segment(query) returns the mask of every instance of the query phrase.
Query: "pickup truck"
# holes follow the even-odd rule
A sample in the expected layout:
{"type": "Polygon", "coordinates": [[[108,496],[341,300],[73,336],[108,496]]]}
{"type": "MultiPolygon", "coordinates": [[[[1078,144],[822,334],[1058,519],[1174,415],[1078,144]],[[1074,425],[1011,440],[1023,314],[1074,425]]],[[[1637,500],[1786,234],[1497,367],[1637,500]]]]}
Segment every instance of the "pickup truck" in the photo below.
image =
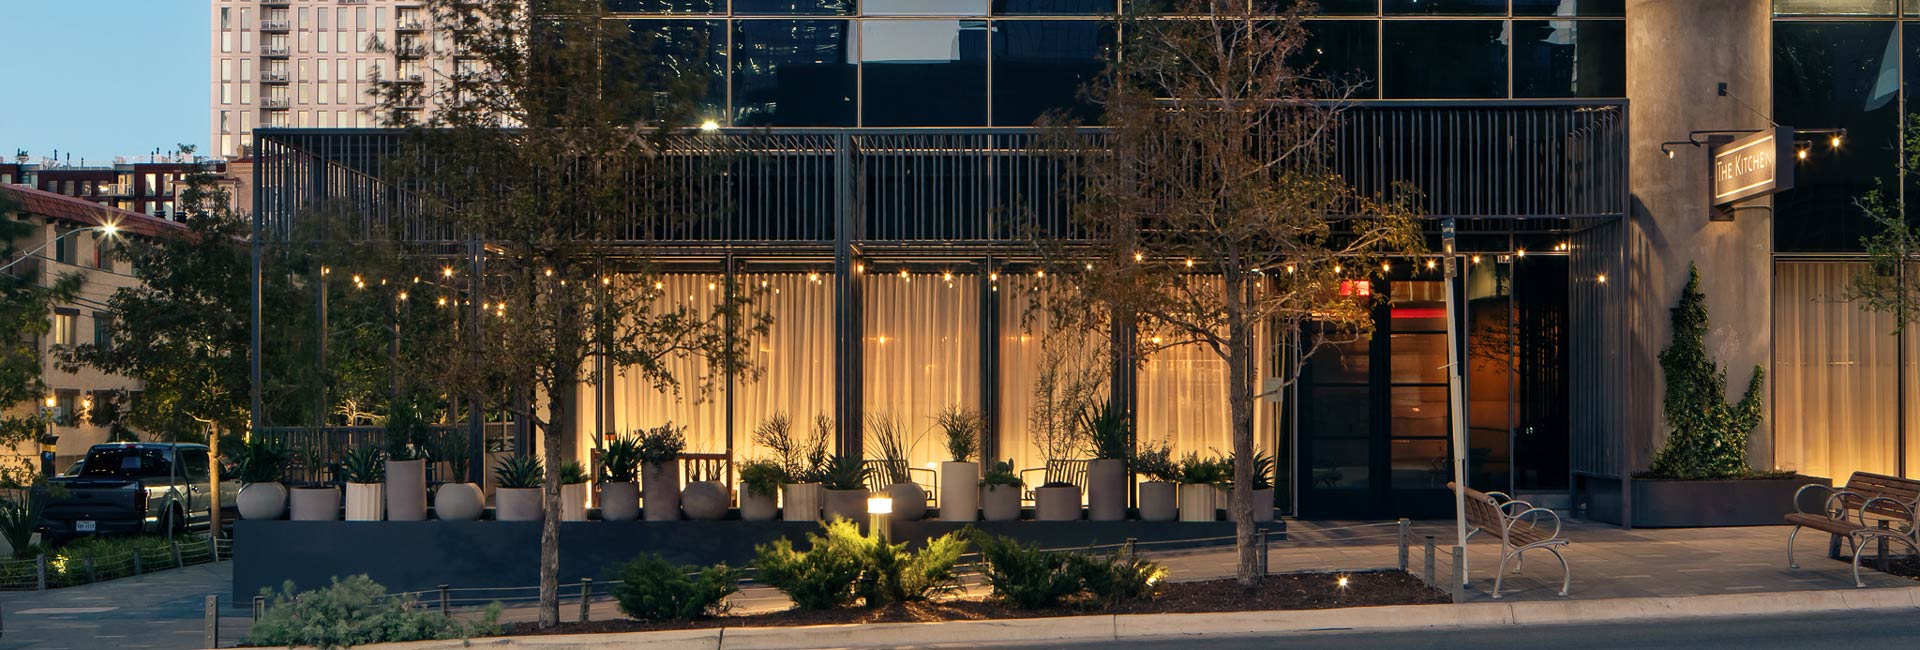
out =
{"type": "MultiPolygon", "coordinates": [[[[205,445],[170,443],[110,443],[90,447],[77,472],[49,479],[52,493],[42,514],[42,528],[51,540],[90,535],[159,533],[173,534],[206,529],[210,523],[209,450],[205,445]]],[[[221,481],[221,503],[223,515],[234,508],[238,483],[221,481]]]]}

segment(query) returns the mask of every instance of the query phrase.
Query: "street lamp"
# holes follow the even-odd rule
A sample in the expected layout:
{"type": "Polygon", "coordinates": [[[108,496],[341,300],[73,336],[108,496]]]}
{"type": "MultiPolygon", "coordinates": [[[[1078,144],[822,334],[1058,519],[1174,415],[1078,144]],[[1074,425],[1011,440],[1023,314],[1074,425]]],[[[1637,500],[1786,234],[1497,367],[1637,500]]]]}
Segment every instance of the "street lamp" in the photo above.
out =
{"type": "Polygon", "coordinates": [[[68,237],[81,232],[90,231],[96,231],[105,236],[111,238],[116,237],[118,232],[117,224],[111,223],[106,223],[99,226],[72,230],[59,234],[41,245],[23,253],[19,258],[0,266],[0,272],[4,272],[14,266],[28,259],[36,257],[38,253],[68,237]]]}

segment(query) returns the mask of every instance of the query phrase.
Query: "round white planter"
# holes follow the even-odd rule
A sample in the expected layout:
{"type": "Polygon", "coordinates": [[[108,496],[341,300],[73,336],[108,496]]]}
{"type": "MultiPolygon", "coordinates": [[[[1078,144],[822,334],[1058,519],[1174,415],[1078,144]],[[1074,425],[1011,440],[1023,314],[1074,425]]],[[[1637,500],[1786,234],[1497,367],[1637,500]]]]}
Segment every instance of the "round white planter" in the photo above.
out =
{"type": "Polygon", "coordinates": [[[378,521],[382,519],[384,500],[384,483],[354,483],[350,482],[346,484],[345,517],[347,521],[378,521]]]}
{"type": "Polygon", "coordinates": [[[1139,511],[1142,521],[1175,521],[1178,515],[1178,483],[1153,481],[1140,483],[1139,511]]]}
{"type": "Polygon", "coordinates": [[[979,463],[950,461],[941,463],[939,470],[939,516],[942,521],[965,522],[975,521],[979,515],[979,463]]]}
{"type": "Polygon", "coordinates": [[[1179,489],[1179,520],[1185,522],[1209,522],[1216,521],[1220,490],[1215,486],[1208,484],[1180,484],[1179,489]]]}
{"type": "Polygon", "coordinates": [[[241,518],[267,520],[278,519],[286,514],[288,491],[284,485],[278,482],[265,482],[244,484],[236,497],[236,506],[241,518]]]}
{"type": "Polygon", "coordinates": [[[644,518],[648,521],[671,521],[680,519],[680,504],[679,463],[675,461],[655,464],[651,462],[642,466],[642,496],[645,500],[644,505],[644,518]]]}
{"type": "Polygon", "coordinates": [[[543,514],[542,488],[495,488],[495,519],[502,521],[536,521],[541,519],[543,514]]]}
{"type": "Polygon", "coordinates": [[[1035,521],[1076,521],[1081,519],[1081,494],[1079,486],[1067,485],[1066,486],[1040,487],[1035,490],[1035,521]]]}
{"type": "Polygon", "coordinates": [[[560,488],[561,512],[561,521],[587,521],[587,512],[589,483],[562,484],[560,488]]]}
{"type": "Polygon", "coordinates": [[[986,521],[1013,521],[1019,519],[1021,513],[1020,500],[1021,486],[992,484],[980,488],[981,509],[983,517],[986,521]]]}
{"type": "Polygon", "coordinates": [[[824,489],[823,509],[825,519],[829,521],[836,518],[844,519],[863,524],[867,517],[866,509],[869,492],[864,488],[845,490],[824,489]]]}
{"type": "Polygon", "coordinates": [[[301,487],[290,490],[290,519],[298,521],[334,521],[340,517],[341,503],[341,493],[337,488],[330,486],[320,487],[301,487]]]}
{"type": "Polygon", "coordinates": [[[388,460],[386,464],[385,498],[387,519],[397,521],[419,521],[425,519],[427,510],[426,463],[424,459],[402,461],[388,460]]]}
{"type": "Polygon", "coordinates": [[[773,520],[779,513],[777,494],[762,494],[743,488],[740,494],[740,512],[742,520],[757,521],[773,520]]]}
{"type": "Polygon", "coordinates": [[[892,504],[891,515],[894,521],[918,521],[924,518],[927,510],[925,490],[916,483],[898,483],[889,487],[887,491],[892,504]]]}
{"type": "Polygon", "coordinates": [[[434,495],[434,514],[438,519],[453,521],[470,521],[478,519],[484,512],[484,496],[479,485],[471,483],[446,483],[436,487],[434,495]]]}
{"type": "Polygon", "coordinates": [[[603,521],[626,521],[635,520],[640,517],[639,498],[640,484],[630,481],[602,483],[600,487],[601,515],[603,521]]]}
{"type": "Polygon", "coordinates": [[[822,512],[824,497],[824,487],[816,483],[781,485],[782,505],[781,510],[783,520],[792,522],[809,521],[820,521],[822,512]]]}
{"type": "Polygon", "coordinates": [[[726,486],[718,481],[696,481],[689,483],[680,495],[680,505],[687,518],[695,520],[718,520],[724,518],[730,506],[731,496],[726,486]]]}
{"type": "Polygon", "coordinates": [[[1125,461],[1116,459],[1091,460],[1088,467],[1088,519],[1096,521],[1119,521],[1125,519],[1127,507],[1128,475],[1125,461]]]}

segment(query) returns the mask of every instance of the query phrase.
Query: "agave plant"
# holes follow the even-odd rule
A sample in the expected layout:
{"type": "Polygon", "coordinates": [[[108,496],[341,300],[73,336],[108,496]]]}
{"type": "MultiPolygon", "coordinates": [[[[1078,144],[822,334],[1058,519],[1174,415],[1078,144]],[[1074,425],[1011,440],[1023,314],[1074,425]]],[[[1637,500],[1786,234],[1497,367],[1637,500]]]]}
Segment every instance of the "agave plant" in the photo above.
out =
{"type": "Polygon", "coordinates": [[[602,455],[602,469],[606,481],[619,483],[636,481],[641,460],[641,445],[640,438],[636,436],[620,436],[609,442],[602,455]]]}
{"type": "MultiPolygon", "coordinates": [[[[1273,473],[1275,461],[1268,453],[1256,450],[1251,459],[1253,476],[1251,482],[1252,489],[1261,490],[1273,488],[1273,473]]],[[[1225,463],[1225,467],[1229,474],[1228,484],[1231,485],[1231,473],[1237,464],[1234,456],[1229,456],[1225,463]]]]}
{"type": "Polygon", "coordinates": [[[278,482],[284,477],[286,465],[290,458],[290,454],[283,444],[278,441],[262,437],[256,437],[245,442],[236,456],[236,477],[239,481],[250,484],[278,482]]]}
{"type": "Polygon", "coordinates": [[[538,488],[544,486],[545,476],[544,466],[540,460],[531,456],[514,456],[502,459],[495,469],[496,484],[498,488],[517,489],[538,488]]]}
{"type": "Polygon", "coordinates": [[[349,450],[341,462],[346,481],[350,483],[370,484],[383,482],[385,475],[384,461],[386,456],[380,448],[371,446],[361,446],[349,450]]]}
{"type": "Polygon", "coordinates": [[[589,482],[589,478],[585,469],[581,463],[577,461],[568,461],[561,466],[561,483],[565,485],[580,484],[589,482]]]}
{"type": "Polygon", "coordinates": [[[1090,439],[1094,457],[1103,460],[1128,460],[1131,454],[1130,424],[1124,411],[1109,402],[1102,402],[1082,411],[1080,415],[1080,426],[1090,439]]]}
{"type": "Polygon", "coordinates": [[[868,472],[861,458],[835,455],[827,464],[820,481],[827,490],[855,490],[864,488],[868,472]]]}

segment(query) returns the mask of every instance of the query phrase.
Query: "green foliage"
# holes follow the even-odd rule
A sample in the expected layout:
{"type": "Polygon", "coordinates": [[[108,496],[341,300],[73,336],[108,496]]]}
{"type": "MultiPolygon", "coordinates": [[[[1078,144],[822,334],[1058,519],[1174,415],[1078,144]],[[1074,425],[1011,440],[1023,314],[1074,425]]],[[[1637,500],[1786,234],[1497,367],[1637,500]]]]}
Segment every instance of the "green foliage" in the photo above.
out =
{"type": "MultiPolygon", "coordinates": [[[[1256,450],[1252,458],[1252,489],[1257,490],[1269,489],[1273,487],[1273,478],[1275,462],[1271,455],[1264,451],[1256,450]]],[[[1230,455],[1226,461],[1226,466],[1229,472],[1237,465],[1237,457],[1230,455]]],[[[1232,482],[1230,473],[1227,484],[1231,486],[1232,482]]]]}
{"type": "Polygon", "coordinates": [[[950,406],[935,417],[944,435],[945,445],[952,462],[970,462],[979,452],[980,436],[985,424],[981,412],[950,406]]]}
{"type": "Polygon", "coordinates": [[[824,415],[817,417],[808,435],[804,438],[794,435],[791,419],[785,413],[776,413],[758,426],[753,433],[753,438],[756,443],[773,451],[786,479],[795,483],[820,483],[829,460],[828,445],[833,433],[833,421],[824,415]]]}
{"type": "Polygon", "coordinates": [[[560,468],[561,482],[564,485],[582,484],[589,482],[589,478],[585,469],[579,461],[568,461],[560,468]]]}
{"type": "Polygon", "coordinates": [[[519,489],[543,487],[545,479],[545,468],[540,460],[532,456],[512,456],[501,459],[495,469],[496,486],[500,488],[519,489]]]}
{"type": "Polygon", "coordinates": [[[346,481],[352,483],[380,483],[384,481],[385,468],[384,463],[385,458],[382,449],[370,446],[361,446],[349,450],[341,462],[346,481]]]}
{"type": "Polygon", "coordinates": [[[404,461],[424,459],[428,456],[429,425],[422,406],[415,397],[401,397],[391,401],[384,425],[387,445],[387,458],[391,460],[404,461]]]}
{"type": "Polygon", "coordinates": [[[30,544],[33,534],[41,522],[41,516],[48,499],[47,493],[39,490],[29,490],[9,498],[0,498],[0,538],[5,539],[13,550],[13,558],[28,559],[35,550],[30,544]]]}
{"type": "Polygon", "coordinates": [[[612,482],[633,482],[637,479],[639,466],[641,461],[641,444],[638,436],[618,436],[607,444],[602,456],[602,469],[606,480],[612,482]]]}
{"type": "Polygon", "coordinates": [[[1178,469],[1179,482],[1185,484],[1198,484],[1225,485],[1231,480],[1232,466],[1229,461],[1217,457],[1204,459],[1194,452],[1190,452],[1181,458],[1178,469]]]}
{"type": "Polygon", "coordinates": [[[647,464],[662,464],[675,461],[685,448],[684,427],[677,427],[669,422],[656,427],[637,432],[639,440],[638,457],[641,462],[647,464]]]}
{"type": "MultiPolygon", "coordinates": [[[[0,447],[10,448],[33,439],[46,431],[46,422],[38,412],[38,402],[48,393],[38,341],[52,329],[49,315],[56,304],[71,302],[84,283],[84,276],[78,273],[62,274],[43,286],[41,277],[34,267],[23,263],[0,275],[0,331],[8,334],[0,337],[0,447]]],[[[9,194],[0,193],[0,263],[17,259],[14,242],[32,233],[35,227],[14,217],[18,207],[9,194]]]]}
{"type": "Polygon", "coordinates": [[[841,490],[864,489],[869,471],[859,457],[833,455],[819,477],[819,481],[826,489],[841,490]]]}
{"type": "Polygon", "coordinates": [[[1158,445],[1137,451],[1134,455],[1131,465],[1134,472],[1152,481],[1167,482],[1179,482],[1181,478],[1181,467],[1173,460],[1172,449],[1165,441],[1161,441],[1158,445]]]}
{"type": "Polygon", "coordinates": [[[675,566],[654,553],[642,553],[633,560],[613,567],[613,571],[620,581],[609,589],[622,612],[635,619],[648,622],[689,620],[716,615],[721,611],[726,597],[738,591],[738,572],[722,564],[702,568],[693,565],[675,566]]]}
{"type": "Polygon", "coordinates": [[[758,579],[786,595],[801,609],[818,610],[840,607],[853,603],[857,597],[853,588],[863,575],[865,563],[858,545],[851,543],[851,537],[858,537],[856,525],[844,520],[826,523],[828,537],[823,537],[809,532],[806,537],[810,549],[804,552],[796,551],[790,540],[783,538],[756,547],[755,567],[758,579]],[[834,531],[842,527],[846,528],[837,536],[834,531]]]}
{"type": "Polygon", "coordinates": [[[467,623],[419,606],[411,596],[388,595],[383,587],[363,574],[344,579],[336,578],[329,588],[296,593],[292,582],[287,582],[279,593],[263,588],[262,595],[268,598],[266,610],[249,631],[247,641],[250,645],[318,648],[327,650],[379,643],[431,640],[459,639],[498,633],[499,605],[490,606],[481,622],[467,623]]]}
{"type": "Polygon", "coordinates": [[[23,560],[37,553],[45,553],[48,558],[48,583],[50,587],[72,586],[133,576],[132,555],[141,555],[144,571],[149,572],[174,567],[173,544],[177,540],[181,546],[181,562],[190,565],[211,562],[213,558],[204,535],[192,534],[187,536],[170,538],[164,535],[118,536],[92,536],[75,539],[57,548],[41,547],[27,550],[20,556],[23,560]],[[86,559],[93,558],[93,572],[89,575],[86,559]]]}
{"type": "MultiPolygon", "coordinates": [[[[1869,263],[1868,272],[1856,274],[1848,285],[1845,298],[1861,305],[1865,310],[1893,315],[1894,335],[1899,336],[1911,322],[1920,317],[1920,283],[1913,280],[1911,263],[1920,257],[1920,230],[1908,221],[1900,193],[1882,187],[1869,191],[1855,204],[1873,223],[1872,233],[1860,239],[1869,263]]],[[[1900,161],[1900,169],[1906,177],[1920,174],[1920,114],[1908,113],[1903,131],[1906,156],[1900,161]]]]}
{"type": "Polygon", "coordinates": [[[1708,329],[1708,312],[1700,289],[1697,268],[1690,268],[1689,279],[1671,316],[1672,342],[1658,357],[1665,376],[1664,410],[1669,430],[1667,441],[1652,463],[1651,475],[1684,479],[1705,479],[1744,476],[1752,471],[1746,459],[1749,432],[1761,421],[1764,370],[1755,366],[1746,392],[1737,404],[1727,404],[1725,391],[1726,373],[1707,353],[1704,339],[1708,329]]]}
{"type": "Polygon", "coordinates": [[[468,432],[464,431],[453,431],[445,434],[431,437],[429,456],[437,461],[446,463],[449,470],[445,480],[451,482],[466,482],[472,462],[472,447],[468,432]]]}
{"type": "Polygon", "coordinates": [[[1097,555],[1088,553],[1048,551],[1010,538],[974,531],[971,537],[984,562],[983,576],[993,591],[992,598],[1019,609],[1041,609],[1055,607],[1072,602],[1079,604],[1109,604],[1132,599],[1150,598],[1166,575],[1164,567],[1128,554],[1097,555]]]}
{"type": "Polygon", "coordinates": [[[290,458],[290,453],[282,442],[274,439],[258,436],[243,443],[235,455],[236,465],[235,478],[245,483],[268,483],[280,481],[283,477],[285,466],[290,458]]]}
{"type": "Polygon", "coordinates": [[[879,471],[883,473],[882,479],[888,484],[912,483],[909,460],[914,443],[905,427],[898,419],[885,414],[876,413],[868,417],[867,431],[871,446],[882,461],[879,471]]]}
{"type": "Polygon", "coordinates": [[[1016,471],[1012,463],[1012,459],[1005,461],[995,461],[986,469],[980,482],[980,486],[998,485],[1018,488],[1022,486],[1023,482],[1016,471]]]}
{"type": "Polygon", "coordinates": [[[781,484],[787,480],[786,474],[777,463],[767,460],[751,460],[742,464],[739,471],[741,485],[746,492],[763,495],[775,495],[781,484]]]}
{"type": "Polygon", "coordinates": [[[1095,459],[1128,461],[1132,452],[1131,425],[1124,410],[1110,402],[1103,401],[1080,412],[1080,425],[1089,437],[1095,459]]]}
{"type": "Polygon", "coordinates": [[[1070,554],[1074,572],[1080,575],[1087,592],[1096,603],[1111,604],[1132,600],[1150,599],[1156,594],[1167,573],[1166,567],[1127,553],[1115,552],[1107,555],[1080,553],[1070,554]]]}

